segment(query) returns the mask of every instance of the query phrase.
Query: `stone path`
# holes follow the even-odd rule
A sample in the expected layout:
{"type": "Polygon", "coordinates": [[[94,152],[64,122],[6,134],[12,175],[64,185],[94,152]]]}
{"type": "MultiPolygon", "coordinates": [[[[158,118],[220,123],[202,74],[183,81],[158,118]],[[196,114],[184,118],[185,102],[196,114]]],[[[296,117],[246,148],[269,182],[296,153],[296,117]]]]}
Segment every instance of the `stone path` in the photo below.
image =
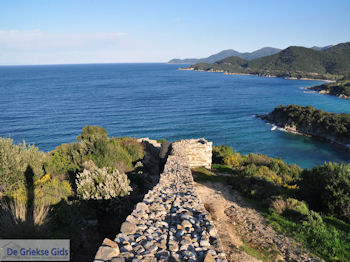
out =
{"type": "Polygon", "coordinates": [[[108,244],[108,241],[101,246],[97,253],[94,261],[111,261],[115,262],[120,261],[165,261],[227,261],[220,241],[215,228],[211,220],[210,215],[206,210],[195,190],[194,185],[193,178],[183,150],[183,145],[177,143],[173,143],[171,152],[164,167],[164,171],[160,176],[160,181],[154,188],[145,195],[143,202],[137,204],[132,214],[128,216],[126,220],[121,227],[121,233],[117,235],[114,241],[118,246],[113,247],[113,244],[108,244]]]}

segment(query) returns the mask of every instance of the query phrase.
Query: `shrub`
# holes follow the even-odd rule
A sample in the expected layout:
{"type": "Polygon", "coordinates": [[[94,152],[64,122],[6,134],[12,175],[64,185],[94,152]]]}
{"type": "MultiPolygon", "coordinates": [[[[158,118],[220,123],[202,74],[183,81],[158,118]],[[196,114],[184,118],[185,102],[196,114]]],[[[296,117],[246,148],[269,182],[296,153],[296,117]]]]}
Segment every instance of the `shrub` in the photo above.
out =
{"type": "MultiPolygon", "coordinates": [[[[72,190],[70,185],[68,181],[61,181],[55,178],[51,178],[51,177],[48,173],[38,180],[34,182],[34,206],[41,206],[52,205],[58,203],[62,199],[66,199],[72,194],[72,190]]],[[[16,190],[10,193],[9,196],[14,199],[15,199],[16,203],[26,203],[27,199],[27,190],[28,190],[25,186],[21,186],[16,190]]]]}
{"type": "Polygon", "coordinates": [[[328,227],[325,225],[322,218],[318,213],[311,211],[303,223],[301,228],[299,228],[299,233],[304,240],[310,248],[314,249],[318,254],[327,259],[333,261],[344,261],[344,253],[339,236],[338,232],[333,226],[328,227]]]}
{"type": "Polygon", "coordinates": [[[107,167],[113,169],[117,169],[122,172],[124,172],[132,170],[132,163],[144,157],[144,150],[142,144],[135,139],[129,137],[121,138],[109,138],[105,129],[95,126],[85,126],[82,131],[82,132],[77,138],[78,142],[69,144],[63,144],[48,154],[48,159],[45,166],[47,171],[54,175],[67,174],[74,174],[83,169],[83,163],[90,160],[94,162],[99,168],[107,167]]]}
{"type": "Polygon", "coordinates": [[[230,166],[235,169],[240,167],[243,160],[243,158],[240,154],[235,152],[235,153],[231,154],[233,155],[228,155],[223,158],[223,163],[226,165],[230,166]]]}
{"type": "Polygon", "coordinates": [[[212,153],[212,162],[215,164],[222,164],[225,157],[233,155],[233,151],[232,147],[231,147],[224,145],[221,145],[217,146],[213,146],[212,153]]]}
{"type": "Polygon", "coordinates": [[[0,138],[0,197],[2,193],[6,195],[7,194],[12,191],[15,190],[24,185],[25,181],[25,177],[24,174],[28,167],[30,167],[34,174],[34,180],[39,179],[44,173],[42,168],[44,161],[46,155],[42,152],[38,151],[38,148],[32,145],[27,146],[25,143],[18,145],[13,144],[13,139],[0,138]]]}
{"type": "Polygon", "coordinates": [[[131,157],[132,162],[139,161],[137,160],[143,159],[144,155],[144,149],[142,144],[135,139],[130,137],[125,137],[121,138],[117,138],[117,140],[121,146],[121,147],[125,149],[131,157]]]}
{"type": "Polygon", "coordinates": [[[109,167],[113,169],[117,168],[120,172],[129,171],[132,169],[132,163],[133,157],[137,158],[141,156],[141,152],[139,151],[142,147],[137,147],[135,142],[128,139],[122,140],[124,139],[119,139],[109,138],[105,129],[100,127],[94,126],[85,126],[82,131],[82,134],[77,137],[77,140],[80,141],[80,145],[82,154],[82,163],[88,160],[92,160],[97,166],[101,168],[105,167],[109,167]],[[120,142],[121,141],[127,146],[124,149],[120,142]],[[134,155],[132,157],[128,152],[128,150],[134,155]]]}
{"type": "Polygon", "coordinates": [[[309,214],[309,210],[305,202],[292,198],[287,198],[286,200],[281,197],[277,197],[271,201],[270,207],[271,209],[279,214],[284,214],[282,215],[297,217],[301,216],[305,216],[309,214]]]}
{"type": "Polygon", "coordinates": [[[257,177],[234,176],[232,181],[232,185],[235,189],[239,190],[242,194],[248,197],[259,200],[263,200],[268,198],[272,196],[280,195],[282,191],[280,187],[274,184],[263,179],[255,178],[257,177]]]}
{"type": "Polygon", "coordinates": [[[309,214],[309,210],[308,207],[305,202],[292,198],[287,198],[286,203],[286,209],[284,213],[291,216],[305,216],[309,214]]]}
{"type": "Polygon", "coordinates": [[[301,198],[306,200],[312,208],[343,218],[350,220],[349,212],[348,212],[350,204],[350,164],[346,165],[342,165],[335,163],[326,163],[319,167],[315,167],[311,170],[304,170],[301,181],[299,183],[301,198]]]}
{"type": "Polygon", "coordinates": [[[104,140],[108,139],[107,131],[104,128],[96,126],[88,126],[90,125],[86,126],[82,129],[82,133],[77,137],[77,141],[83,141],[87,143],[92,145],[93,144],[97,141],[100,140],[104,140]]]}
{"type": "Polygon", "coordinates": [[[276,198],[278,199],[273,200],[271,203],[270,207],[279,214],[283,214],[285,212],[287,205],[285,200],[281,198],[276,198]]]}
{"type": "Polygon", "coordinates": [[[247,157],[246,162],[251,164],[252,163],[256,165],[268,165],[270,164],[272,159],[265,155],[260,154],[256,154],[250,153],[247,157]]]}
{"type": "Polygon", "coordinates": [[[81,198],[86,200],[91,199],[99,200],[104,199],[109,199],[121,196],[125,196],[132,190],[129,185],[130,181],[125,174],[115,170],[111,173],[107,172],[107,168],[98,169],[91,171],[86,169],[81,173],[78,174],[76,179],[77,191],[77,195],[81,198]]]}
{"type": "Polygon", "coordinates": [[[246,167],[246,171],[245,173],[251,176],[260,176],[260,177],[276,184],[282,186],[288,187],[289,184],[294,184],[299,179],[302,169],[295,164],[287,165],[283,160],[279,159],[271,158],[264,155],[258,154],[254,154],[250,153],[243,161],[246,167]]]}
{"type": "Polygon", "coordinates": [[[75,143],[76,144],[63,144],[59,146],[54,150],[48,153],[47,162],[45,166],[46,167],[46,171],[54,175],[66,174],[70,172],[74,173],[79,169],[79,165],[81,162],[81,157],[79,147],[79,145],[75,143]]]}
{"type": "Polygon", "coordinates": [[[159,139],[155,140],[159,143],[164,143],[168,142],[168,140],[164,138],[159,139]]]}

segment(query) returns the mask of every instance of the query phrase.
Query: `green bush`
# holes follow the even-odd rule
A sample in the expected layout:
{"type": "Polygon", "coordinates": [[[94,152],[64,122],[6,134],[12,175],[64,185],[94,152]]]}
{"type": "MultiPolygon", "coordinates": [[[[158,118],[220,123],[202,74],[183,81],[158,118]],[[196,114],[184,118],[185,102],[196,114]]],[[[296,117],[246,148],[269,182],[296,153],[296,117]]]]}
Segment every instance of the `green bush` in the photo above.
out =
{"type": "Polygon", "coordinates": [[[144,149],[142,144],[135,139],[130,137],[123,137],[121,138],[117,138],[117,140],[121,146],[121,147],[125,149],[131,157],[132,162],[134,162],[143,159],[144,155],[144,149]]]}
{"type": "Polygon", "coordinates": [[[132,190],[130,186],[130,182],[128,178],[125,174],[115,170],[112,173],[108,172],[107,168],[97,168],[96,170],[92,169],[92,170],[85,169],[83,172],[78,174],[76,179],[77,191],[77,195],[82,199],[88,200],[91,199],[99,200],[104,199],[109,199],[121,196],[125,196],[132,190]]]}
{"type": "Polygon", "coordinates": [[[309,210],[307,205],[305,202],[292,198],[287,198],[286,201],[286,209],[284,213],[287,215],[292,216],[305,216],[309,214],[309,210]]]}
{"type": "MultiPolygon", "coordinates": [[[[55,178],[51,178],[51,177],[48,173],[38,180],[34,182],[34,206],[46,206],[53,205],[57,203],[63,199],[67,200],[68,196],[72,195],[72,190],[70,185],[68,181],[61,181],[55,178]]],[[[21,186],[16,190],[11,192],[9,195],[12,198],[18,203],[27,203],[27,190],[28,190],[25,186],[21,186]]]]}
{"type": "Polygon", "coordinates": [[[96,126],[88,126],[90,125],[86,126],[82,129],[82,133],[77,137],[77,141],[83,141],[88,144],[92,147],[94,143],[99,140],[107,140],[108,138],[107,132],[104,128],[96,126]]]}
{"type": "MultiPolygon", "coordinates": [[[[127,149],[122,147],[118,140],[113,138],[109,138],[105,129],[101,127],[93,126],[85,126],[82,131],[82,134],[77,137],[77,140],[80,141],[81,147],[84,154],[82,156],[82,163],[88,160],[92,160],[99,168],[108,167],[113,169],[117,168],[120,172],[128,171],[132,169],[132,156],[128,153],[127,149]]],[[[132,150],[131,145],[129,148],[131,152],[132,150]]]]}
{"type": "Polygon", "coordinates": [[[27,146],[25,143],[18,145],[13,144],[13,140],[5,138],[0,138],[0,196],[3,194],[7,194],[19,188],[25,184],[25,178],[24,174],[28,167],[33,171],[34,175],[33,180],[37,180],[44,175],[43,165],[45,158],[45,154],[39,151],[38,148],[33,145],[27,146]]]}
{"type": "Polygon", "coordinates": [[[275,183],[276,185],[285,186],[293,184],[299,179],[302,169],[295,164],[287,165],[283,160],[267,157],[266,155],[256,154],[250,153],[243,161],[246,167],[245,171],[245,175],[259,177],[268,181],[275,183]]]}
{"type": "Polygon", "coordinates": [[[215,164],[223,164],[223,160],[225,157],[233,155],[233,151],[232,147],[231,147],[224,145],[220,145],[218,146],[213,146],[212,151],[212,162],[215,164]]]}
{"type": "Polygon", "coordinates": [[[271,201],[270,208],[273,212],[277,212],[278,214],[282,214],[288,217],[288,216],[293,217],[301,217],[309,215],[309,211],[308,207],[305,202],[292,198],[287,198],[286,200],[281,197],[276,197],[271,201]]]}
{"type": "Polygon", "coordinates": [[[232,184],[233,188],[238,190],[239,191],[245,196],[253,199],[262,200],[275,196],[279,195],[283,192],[282,191],[281,187],[275,184],[260,178],[255,177],[241,176],[233,176],[232,179],[232,184]]]}
{"type": "Polygon", "coordinates": [[[308,169],[303,172],[299,183],[300,191],[300,197],[308,202],[312,208],[318,210],[346,219],[350,221],[349,211],[350,201],[350,164],[346,165],[343,165],[335,163],[326,163],[319,167],[315,167],[310,170],[308,169]]]}
{"type": "Polygon", "coordinates": [[[122,172],[130,171],[133,167],[132,163],[143,158],[144,156],[144,150],[142,144],[135,139],[129,137],[121,138],[108,138],[106,129],[95,126],[86,126],[83,129],[81,134],[77,138],[78,142],[69,144],[62,144],[54,150],[48,153],[48,158],[45,167],[48,172],[54,175],[68,174],[70,173],[74,174],[83,169],[82,164],[87,161],[91,160],[100,168],[106,167],[112,169],[117,169],[122,172]]]}
{"type": "Polygon", "coordinates": [[[164,138],[159,139],[155,140],[159,143],[164,143],[168,142],[168,140],[164,138]]]}
{"type": "Polygon", "coordinates": [[[228,155],[223,158],[223,163],[226,165],[230,166],[235,169],[240,167],[242,163],[243,159],[243,158],[240,154],[235,152],[232,155],[228,155]]]}
{"type": "Polygon", "coordinates": [[[47,160],[45,167],[47,172],[51,174],[56,175],[67,174],[71,172],[74,173],[81,168],[78,166],[80,165],[82,156],[81,157],[81,152],[79,144],[75,143],[70,144],[63,144],[59,146],[54,150],[48,153],[47,160]]]}
{"type": "Polygon", "coordinates": [[[311,211],[306,220],[302,223],[302,227],[299,230],[299,234],[301,238],[306,242],[309,247],[316,251],[317,254],[330,261],[346,261],[346,258],[344,256],[344,252],[339,235],[338,231],[332,226],[328,227],[325,225],[322,218],[318,213],[311,211]]]}

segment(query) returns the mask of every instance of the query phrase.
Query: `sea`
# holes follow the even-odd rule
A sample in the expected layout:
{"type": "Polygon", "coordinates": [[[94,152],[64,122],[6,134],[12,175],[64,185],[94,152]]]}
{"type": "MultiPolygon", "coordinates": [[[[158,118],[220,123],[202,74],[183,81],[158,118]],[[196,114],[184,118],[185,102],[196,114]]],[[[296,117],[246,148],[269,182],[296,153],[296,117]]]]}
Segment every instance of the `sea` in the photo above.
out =
{"type": "Polygon", "coordinates": [[[244,75],[225,75],[221,73],[214,73],[178,70],[182,65],[177,65],[162,63],[124,63],[118,64],[41,65],[33,66],[0,66],[0,136],[13,139],[15,143],[34,144],[45,152],[50,151],[60,144],[74,142],[85,125],[95,125],[104,127],[110,136],[148,137],[152,139],[164,138],[170,141],[203,137],[216,145],[225,144],[242,154],[261,153],[273,157],[280,158],[289,163],[294,163],[304,168],[310,168],[328,161],[350,163],[350,154],[333,145],[317,139],[284,132],[273,127],[254,116],[270,112],[279,105],[295,104],[304,106],[311,105],[316,108],[335,113],[350,113],[350,101],[331,96],[314,93],[305,93],[304,87],[320,84],[321,81],[295,80],[244,75]]]}

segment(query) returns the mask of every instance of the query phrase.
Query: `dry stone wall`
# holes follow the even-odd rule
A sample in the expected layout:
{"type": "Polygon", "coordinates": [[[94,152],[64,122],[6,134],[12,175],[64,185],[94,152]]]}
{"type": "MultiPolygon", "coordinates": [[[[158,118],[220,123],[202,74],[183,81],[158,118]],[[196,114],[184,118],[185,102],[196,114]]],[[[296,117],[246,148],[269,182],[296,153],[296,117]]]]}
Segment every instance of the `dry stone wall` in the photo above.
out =
{"type": "Polygon", "coordinates": [[[191,168],[194,167],[202,167],[209,168],[211,167],[212,159],[212,142],[209,142],[203,138],[199,139],[196,139],[182,140],[176,143],[177,146],[183,149],[185,158],[186,158],[188,164],[191,168]]]}
{"type": "MultiPolygon", "coordinates": [[[[111,261],[115,262],[120,261],[170,261],[227,261],[215,228],[208,213],[201,202],[195,190],[185,145],[186,139],[172,144],[172,148],[165,165],[158,184],[145,195],[143,202],[138,203],[132,213],[121,226],[121,233],[117,235],[113,243],[118,244],[114,248],[104,242],[96,254],[95,261],[111,261]]],[[[194,144],[192,141],[188,144],[194,144]]]]}

